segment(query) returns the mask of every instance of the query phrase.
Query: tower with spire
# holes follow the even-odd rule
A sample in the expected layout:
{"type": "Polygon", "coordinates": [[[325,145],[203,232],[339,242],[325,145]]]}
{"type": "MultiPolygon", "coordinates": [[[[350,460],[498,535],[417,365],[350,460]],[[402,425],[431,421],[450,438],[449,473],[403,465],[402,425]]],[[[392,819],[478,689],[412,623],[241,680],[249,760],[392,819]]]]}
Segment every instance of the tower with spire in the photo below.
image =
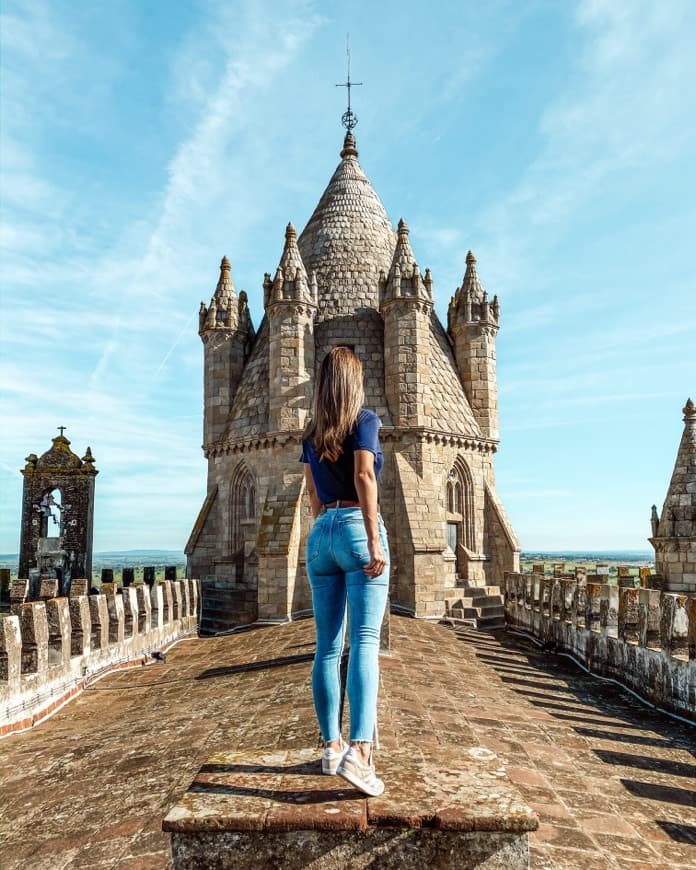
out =
{"type": "Polygon", "coordinates": [[[263,278],[264,318],[255,334],[241,292],[237,301],[226,258],[210,307],[200,306],[200,331],[205,347],[205,406],[204,451],[208,461],[208,493],[186,547],[190,574],[202,578],[205,617],[206,595],[215,599],[216,629],[254,619],[285,620],[312,607],[303,559],[304,545],[311,523],[300,456],[302,431],[310,413],[316,375],[326,353],[337,345],[349,345],[363,361],[365,402],[380,418],[385,463],[380,483],[382,509],[389,534],[393,569],[391,596],[393,603],[419,617],[441,616],[447,600],[464,581],[494,585],[505,571],[519,568],[519,545],[494,488],[494,458],[498,445],[495,339],[499,317],[497,297],[489,302],[470,253],[462,286],[454,293],[445,330],[434,309],[434,282],[429,270],[420,268],[403,219],[395,230],[379,198],[360,165],[352,112],[337,167],[300,235],[288,224],[280,264],[263,278]]]}
{"type": "Polygon", "coordinates": [[[461,286],[457,288],[450,302],[448,313],[448,329],[454,343],[455,357],[469,403],[483,434],[487,437],[498,440],[498,418],[495,340],[499,325],[499,305],[497,295],[490,302],[477,273],[475,256],[469,251],[466,257],[466,269],[461,286]]]}
{"type": "Polygon", "coordinates": [[[220,263],[220,276],[209,306],[201,302],[199,310],[199,333],[204,345],[204,444],[212,443],[224,434],[228,415],[254,334],[247,302],[247,295],[244,290],[237,296],[231,275],[231,263],[225,255],[220,263]]]}
{"type": "Polygon", "coordinates": [[[280,262],[272,282],[267,277],[264,289],[265,308],[269,324],[269,424],[271,431],[292,431],[303,428],[310,412],[315,353],[314,340],[314,321],[317,305],[317,286],[315,274],[309,279],[298,248],[296,229],[289,223],[286,228],[285,243],[280,262]]]}
{"type": "Polygon", "coordinates": [[[655,569],[665,591],[696,594],[696,405],[689,397],[683,409],[684,428],[668,490],[661,513],[657,513],[656,505],[652,506],[652,536],[649,540],[655,551],[655,569]]]}

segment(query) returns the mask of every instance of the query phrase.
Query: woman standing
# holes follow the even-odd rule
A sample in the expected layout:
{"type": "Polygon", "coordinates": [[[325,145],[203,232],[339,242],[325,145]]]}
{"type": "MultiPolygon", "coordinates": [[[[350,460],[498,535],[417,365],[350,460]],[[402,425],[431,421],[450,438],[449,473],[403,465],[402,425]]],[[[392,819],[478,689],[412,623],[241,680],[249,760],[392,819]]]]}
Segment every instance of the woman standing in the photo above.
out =
{"type": "Polygon", "coordinates": [[[315,395],[314,415],[304,431],[302,459],[315,522],[307,539],[306,557],[316,626],[316,648],[312,676],[315,709],[324,741],[323,773],[338,774],[369,795],[376,796],[384,791],[384,783],[377,778],[372,757],[373,739],[375,731],[380,630],[388,593],[389,559],[386,532],[379,510],[377,481],[384,462],[379,442],[379,418],[363,406],[362,364],[348,347],[335,347],[323,360],[315,395]],[[343,742],[339,723],[340,689],[339,670],[345,632],[346,603],[350,613],[350,650],[347,685],[350,714],[350,747],[343,742]]]}

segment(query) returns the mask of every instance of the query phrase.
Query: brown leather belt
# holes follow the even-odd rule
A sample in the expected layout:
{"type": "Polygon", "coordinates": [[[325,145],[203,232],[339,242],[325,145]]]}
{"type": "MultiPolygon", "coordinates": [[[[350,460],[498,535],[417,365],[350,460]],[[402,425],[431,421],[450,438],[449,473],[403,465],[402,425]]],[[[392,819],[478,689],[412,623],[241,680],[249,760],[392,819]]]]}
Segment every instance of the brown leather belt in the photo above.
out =
{"type": "MultiPolygon", "coordinates": [[[[323,504],[322,506],[324,510],[334,509],[353,508],[361,507],[359,501],[341,500],[336,500],[338,501],[323,504]]],[[[377,508],[378,514],[380,511],[380,506],[378,503],[377,508]]]]}

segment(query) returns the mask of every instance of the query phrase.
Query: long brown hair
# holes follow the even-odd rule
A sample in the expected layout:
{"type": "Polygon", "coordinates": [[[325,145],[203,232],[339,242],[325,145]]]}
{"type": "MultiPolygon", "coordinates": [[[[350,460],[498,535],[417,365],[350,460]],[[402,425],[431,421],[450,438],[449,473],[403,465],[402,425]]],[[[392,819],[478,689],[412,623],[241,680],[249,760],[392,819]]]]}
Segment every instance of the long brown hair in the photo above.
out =
{"type": "Polygon", "coordinates": [[[334,348],[325,356],[321,366],[315,393],[313,417],[306,426],[303,437],[311,442],[317,457],[335,462],[343,451],[342,444],[355,425],[364,401],[362,363],[349,347],[342,346],[334,348]]]}

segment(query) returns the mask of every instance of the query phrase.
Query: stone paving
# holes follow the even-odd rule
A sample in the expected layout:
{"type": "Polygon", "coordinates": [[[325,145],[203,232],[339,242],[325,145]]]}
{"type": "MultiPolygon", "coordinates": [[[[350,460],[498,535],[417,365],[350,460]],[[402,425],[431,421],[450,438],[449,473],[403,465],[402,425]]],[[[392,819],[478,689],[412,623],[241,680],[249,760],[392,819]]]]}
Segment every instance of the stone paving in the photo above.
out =
{"type": "MultiPolygon", "coordinates": [[[[544,654],[524,638],[503,632],[491,635],[392,616],[392,656],[383,657],[380,726],[383,748],[378,765],[396,802],[408,793],[391,760],[416,742],[424,753],[447,750],[454,766],[481,763],[483,771],[502,764],[525,802],[539,814],[540,828],[530,835],[532,868],[696,868],[696,729],[651,710],[617,687],[588,676],[563,656],[544,654]],[[464,747],[481,747],[474,758],[464,747]]],[[[3,740],[0,767],[3,812],[0,859],[3,868],[163,868],[169,865],[168,837],[161,830],[162,819],[181,796],[208,757],[217,752],[278,748],[288,750],[318,745],[308,684],[314,636],[311,620],[223,637],[182,641],[169,652],[166,663],[114,674],[100,681],[38,728],[3,740]]]]}

